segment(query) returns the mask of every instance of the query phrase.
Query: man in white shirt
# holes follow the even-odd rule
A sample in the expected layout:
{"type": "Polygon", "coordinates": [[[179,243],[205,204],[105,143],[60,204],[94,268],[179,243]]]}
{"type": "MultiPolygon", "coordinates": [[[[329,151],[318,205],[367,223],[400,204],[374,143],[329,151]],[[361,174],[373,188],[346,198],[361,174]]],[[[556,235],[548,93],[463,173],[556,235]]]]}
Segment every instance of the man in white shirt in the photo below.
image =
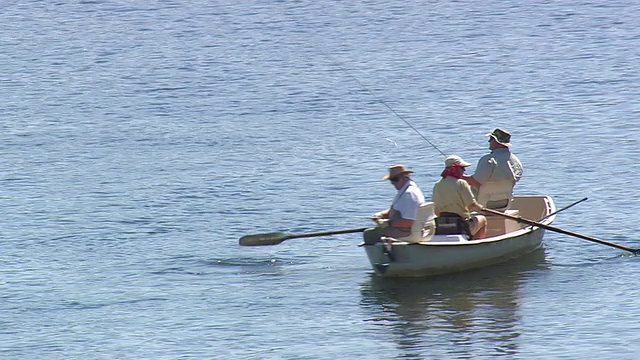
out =
{"type": "Polygon", "coordinates": [[[511,143],[510,142],[511,135],[507,131],[497,128],[489,134],[489,145],[491,152],[480,159],[477,164],[475,173],[472,175],[464,175],[463,179],[467,181],[470,185],[476,188],[476,200],[483,206],[491,209],[502,210],[508,209],[511,200],[513,196],[513,189],[516,183],[521,177],[523,173],[523,168],[521,162],[515,155],[510,152],[511,143]]]}
{"type": "Polygon", "coordinates": [[[369,229],[364,232],[365,244],[373,244],[380,241],[382,236],[394,238],[402,238],[411,235],[411,228],[417,216],[418,209],[425,201],[424,195],[415,182],[414,183],[408,175],[414,172],[410,170],[403,165],[393,165],[382,179],[390,181],[392,185],[396,188],[397,192],[393,199],[390,207],[372,215],[372,219],[381,226],[369,229]]]}

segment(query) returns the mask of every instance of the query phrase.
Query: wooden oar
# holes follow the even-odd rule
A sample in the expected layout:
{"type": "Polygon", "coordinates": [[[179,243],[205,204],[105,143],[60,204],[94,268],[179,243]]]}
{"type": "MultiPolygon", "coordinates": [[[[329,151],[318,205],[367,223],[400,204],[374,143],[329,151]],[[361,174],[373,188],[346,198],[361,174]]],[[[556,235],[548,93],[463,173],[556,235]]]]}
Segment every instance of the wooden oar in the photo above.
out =
{"type": "Polygon", "coordinates": [[[340,230],[326,231],[310,233],[294,234],[288,234],[280,232],[265,233],[261,234],[247,235],[240,238],[239,244],[243,246],[251,246],[274,245],[279,244],[286,240],[296,238],[316,237],[340,234],[362,232],[369,227],[365,227],[363,228],[344,229],[340,230]]]}
{"type": "Polygon", "coordinates": [[[491,209],[483,208],[482,211],[496,215],[508,218],[519,222],[564,234],[567,235],[576,237],[590,241],[614,247],[631,252],[635,254],[640,253],[640,249],[635,249],[619,244],[599,239],[593,237],[570,231],[559,228],[542,223],[527,219],[523,218],[520,216],[515,216],[491,209]]]}
{"type": "Polygon", "coordinates": [[[555,211],[537,220],[539,222],[544,220],[560,212],[570,208],[588,199],[587,197],[584,198],[579,200],[573,203],[555,211]]]}

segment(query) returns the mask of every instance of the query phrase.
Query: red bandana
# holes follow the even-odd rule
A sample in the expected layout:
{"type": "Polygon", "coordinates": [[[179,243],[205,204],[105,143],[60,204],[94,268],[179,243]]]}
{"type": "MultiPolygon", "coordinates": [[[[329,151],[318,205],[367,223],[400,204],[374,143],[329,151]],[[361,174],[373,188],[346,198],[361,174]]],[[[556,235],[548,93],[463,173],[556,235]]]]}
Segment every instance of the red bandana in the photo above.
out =
{"type": "Polygon", "coordinates": [[[465,168],[459,164],[453,164],[453,165],[446,167],[442,173],[441,172],[441,176],[444,178],[449,176],[454,177],[458,179],[462,179],[462,174],[460,174],[457,170],[457,168],[465,168]]]}

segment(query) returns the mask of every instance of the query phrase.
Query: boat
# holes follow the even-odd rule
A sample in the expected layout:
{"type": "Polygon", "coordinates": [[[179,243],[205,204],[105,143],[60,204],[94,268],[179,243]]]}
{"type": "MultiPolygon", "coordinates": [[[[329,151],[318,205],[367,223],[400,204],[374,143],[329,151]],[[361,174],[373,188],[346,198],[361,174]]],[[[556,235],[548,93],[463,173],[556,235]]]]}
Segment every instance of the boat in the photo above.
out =
{"type": "Polygon", "coordinates": [[[375,273],[382,277],[422,277],[463,271],[498,264],[524,255],[539,249],[542,245],[545,228],[554,221],[556,210],[554,202],[550,196],[542,195],[520,195],[514,197],[508,210],[503,211],[505,216],[494,214],[487,214],[487,229],[485,239],[469,239],[464,235],[447,235],[435,234],[433,206],[432,201],[423,206],[423,219],[417,225],[422,226],[423,236],[419,241],[401,241],[389,238],[383,238],[383,242],[372,244],[359,244],[364,248],[375,273]],[[538,226],[526,222],[516,221],[520,218],[525,219],[537,219],[538,226]]]}

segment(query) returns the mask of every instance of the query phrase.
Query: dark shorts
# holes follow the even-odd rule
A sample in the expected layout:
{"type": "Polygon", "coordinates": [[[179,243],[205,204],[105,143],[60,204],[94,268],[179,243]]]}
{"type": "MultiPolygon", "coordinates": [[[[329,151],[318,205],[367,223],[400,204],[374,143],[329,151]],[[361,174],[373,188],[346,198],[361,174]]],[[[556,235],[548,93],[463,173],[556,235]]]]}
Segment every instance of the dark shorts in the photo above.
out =
{"type": "Polygon", "coordinates": [[[458,214],[452,213],[442,212],[436,219],[436,234],[446,235],[453,234],[461,234],[466,235],[471,238],[472,235],[472,229],[478,225],[478,220],[473,218],[464,218],[458,214]]]}
{"type": "Polygon", "coordinates": [[[407,228],[388,227],[384,228],[378,227],[373,227],[364,231],[363,236],[365,244],[371,245],[382,241],[382,237],[388,237],[397,239],[409,236],[411,234],[411,230],[407,228]]]}

